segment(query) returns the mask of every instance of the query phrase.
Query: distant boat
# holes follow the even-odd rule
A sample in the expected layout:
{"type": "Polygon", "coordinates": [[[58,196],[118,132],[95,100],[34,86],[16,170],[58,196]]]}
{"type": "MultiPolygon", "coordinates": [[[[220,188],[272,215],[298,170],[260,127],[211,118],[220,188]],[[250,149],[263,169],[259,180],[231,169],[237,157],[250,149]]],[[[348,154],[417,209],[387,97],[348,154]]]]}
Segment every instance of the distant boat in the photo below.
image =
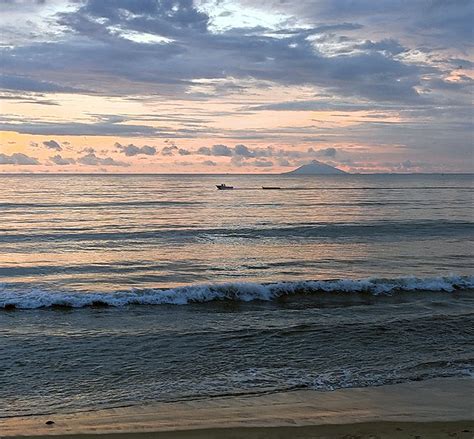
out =
{"type": "Polygon", "coordinates": [[[221,185],[216,185],[217,189],[220,190],[231,190],[235,188],[232,186],[228,186],[225,184],[219,184],[221,185]]]}
{"type": "Polygon", "coordinates": [[[282,187],[270,186],[262,186],[262,189],[265,190],[280,190],[281,188],[282,187]]]}

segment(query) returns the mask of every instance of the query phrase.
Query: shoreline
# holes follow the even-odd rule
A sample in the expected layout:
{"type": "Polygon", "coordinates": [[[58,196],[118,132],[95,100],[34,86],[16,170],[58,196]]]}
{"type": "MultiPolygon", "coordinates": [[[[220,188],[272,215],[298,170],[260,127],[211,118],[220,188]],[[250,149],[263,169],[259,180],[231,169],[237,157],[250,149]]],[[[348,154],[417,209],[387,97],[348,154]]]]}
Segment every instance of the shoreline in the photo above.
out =
{"type": "Polygon", "coordinates": [[[424,381],[365,388],[340,389],[330,392],[307,390],[251,396],[226,397],[170,403],[152,403],[130,407],[45,416],[16,417],[0,419],[0,438],[62,436],[84,439],[100,434],[106,439],[132,437],[136,439],[158,438],[213,437],[233,438],[242,437],[259,438],[282,437],[343,437],[356,431],[361,432],[353,438],[376,437],[372,435],[383,433],[381,437],[393,438],[412,437],[445,437],[472,438],[474,433],[474,380],[470,378],[444,378],[424,381]],[[55,421],[51,426],[44,423],[49,420],[55,421]]]}
{"type": "Polygon", "coordinates": [[[429,423],[417,422],[380,422],[345,424],[333,424],[289,427],[285,426],[279,427],[247,427],[204,429],[148,432],[135,432],[70,434],[53,436],[18,436],[24,439],[35,439],[57,437],[68,439],[90,439],[98,437],[105,439],[248,439],[313,439],[317,438],[324,439],[404,439],[408,438],[427,439],[472,439],[474,430],[474,423],[470,421],[454,421],[452,422],[433,422],[429,423]]]}

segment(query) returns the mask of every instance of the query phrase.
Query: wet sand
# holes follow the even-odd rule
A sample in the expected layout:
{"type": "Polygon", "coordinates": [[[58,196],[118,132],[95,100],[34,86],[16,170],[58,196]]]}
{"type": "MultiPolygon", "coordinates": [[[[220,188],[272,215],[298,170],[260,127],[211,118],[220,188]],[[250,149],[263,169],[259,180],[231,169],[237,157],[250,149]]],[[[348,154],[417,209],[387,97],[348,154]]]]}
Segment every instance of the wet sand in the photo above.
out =
{"type": "Polygon", "coordinates": [[[154,403],[137,406],[67,414],[0,419],[0,437],[30,436],[35,437],[55,435],[86,439],[101,433],[103,438],[132,438],[136,439],[159,438],[261,438],[343,438],[347,439],[378,438],[474,438],[474,379],[464,378],[460,379],[441,379],[370,388],[343,389],[332,392],[322,392],[306,390],[257,396],[244,396],[169,403],[154,403]],[[54,421],[51,426],[44,423],[49,420],[54,421]]]}

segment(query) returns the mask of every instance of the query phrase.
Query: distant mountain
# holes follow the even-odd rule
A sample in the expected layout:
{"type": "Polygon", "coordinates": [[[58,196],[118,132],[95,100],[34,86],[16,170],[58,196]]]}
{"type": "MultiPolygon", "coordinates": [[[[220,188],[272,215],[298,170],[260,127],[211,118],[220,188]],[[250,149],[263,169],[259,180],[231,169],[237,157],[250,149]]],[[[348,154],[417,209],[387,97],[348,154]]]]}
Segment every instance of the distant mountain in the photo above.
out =
{"type": "Polygon", "coordinates": [[[283,174],[290,175],[328,175],[347,174],[346,172],[334,167],[320,162],[316,160],[314,160],[310,163],[302,166],[292,171],[283,174]]]}

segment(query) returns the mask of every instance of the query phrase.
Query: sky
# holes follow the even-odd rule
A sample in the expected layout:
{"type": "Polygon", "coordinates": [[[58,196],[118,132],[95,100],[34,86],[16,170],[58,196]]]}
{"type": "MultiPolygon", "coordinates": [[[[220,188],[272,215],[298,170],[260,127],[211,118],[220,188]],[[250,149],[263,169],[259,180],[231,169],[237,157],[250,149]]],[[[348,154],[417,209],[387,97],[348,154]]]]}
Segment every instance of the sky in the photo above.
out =
{"type": "Polygon", "coordinates": [[[22,172],[79,173],[279,173],[316,160],[356,173],[399,172],[473,172],[473,44],[474,0],[37,0],[0,0],[0,173],[22,172]]]}

